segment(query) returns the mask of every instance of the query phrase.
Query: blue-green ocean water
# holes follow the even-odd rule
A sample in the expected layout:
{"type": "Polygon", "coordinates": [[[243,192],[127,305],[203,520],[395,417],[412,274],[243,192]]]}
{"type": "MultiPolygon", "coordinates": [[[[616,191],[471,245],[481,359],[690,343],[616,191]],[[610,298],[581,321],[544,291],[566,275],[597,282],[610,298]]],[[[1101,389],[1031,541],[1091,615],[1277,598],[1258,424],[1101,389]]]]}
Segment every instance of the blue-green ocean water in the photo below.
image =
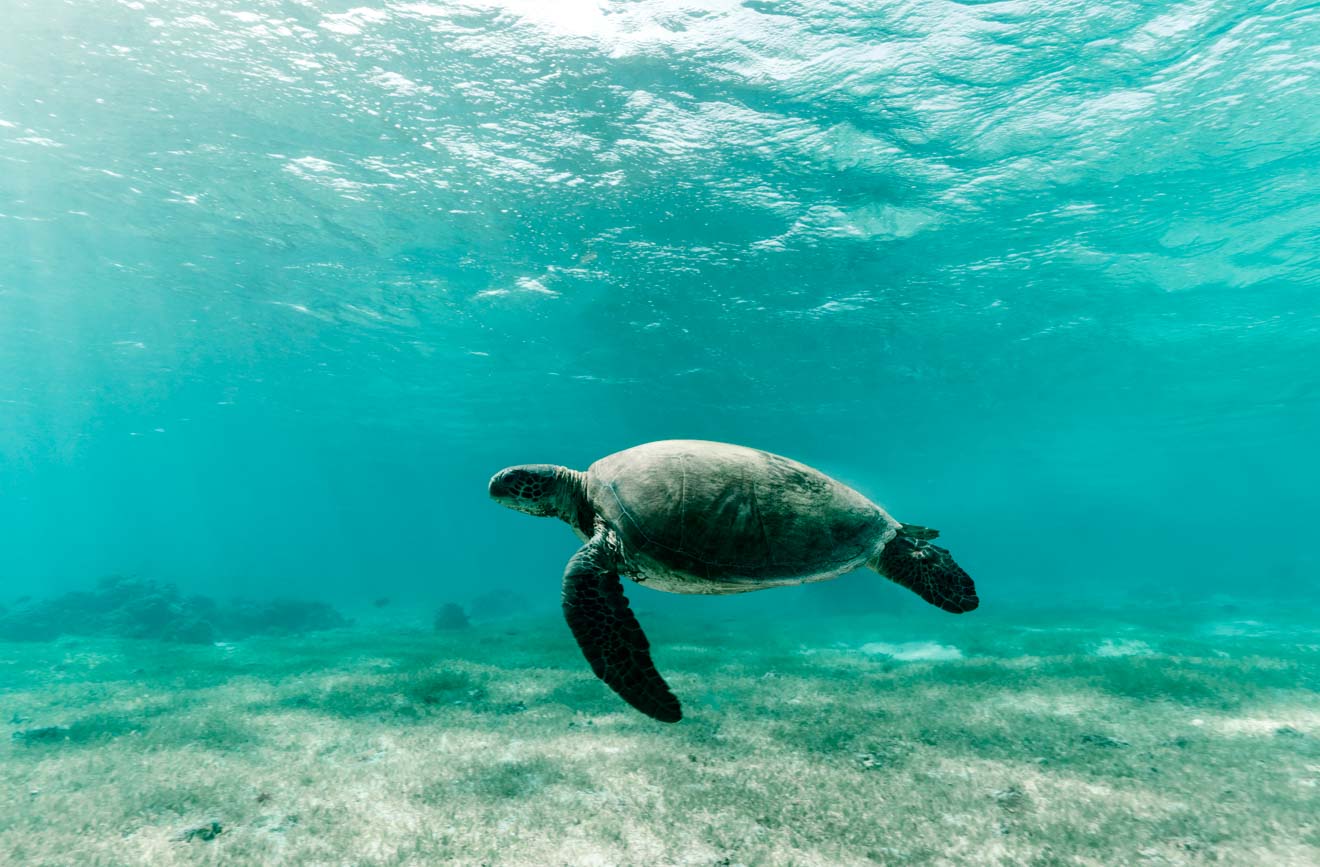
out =
{"type": "MultiPolygon", "coordinates": [[[[1003,0],[456,0],[0,0],[0,867],[342,864],[365,867],[863,867],[867,865],[1196,864],[1315,867],[1320,852],[1320,6],[1310,0],[1003,0]],[[901,521],[932,527],[977,584],[980,609],[953,617],[866,569],[830,582],[726,597],[673,596],[623,582],[684,719],[671,726],[637,712],[593,676],[559,610],[562,572],[580,543],[563,524],[502,509],[486,493],[490,475],[508,465],[545,462],[580,469],[617,450],[672,437],[751,445],[814,465],[875,499],[901,521]]],[[[670,722],[678,715],[650,681],[649,713],[670,722]]]]}
{"type": "Polygon", "coordinates": [[[546,461],[575,467],[645,440],[685,436],[746,443],[808,462],[858,487],[903,520],[934,526],[978,583],[984,605],[1119,592],[1297,598],[1317,583],[1320,458],[1320,10],[1308,2],[693,2],[277,0],[3,0],[0,33],[0,578],[5,596],[58,594],[112,573],[135,574],[216,595],[298,594],[351,605],[381,595],[428,604],[508,584],[553,607],[564,562],[578,544],[562,526],[500,509],[485,498],[489,474],[508,464],[546,461]]]}

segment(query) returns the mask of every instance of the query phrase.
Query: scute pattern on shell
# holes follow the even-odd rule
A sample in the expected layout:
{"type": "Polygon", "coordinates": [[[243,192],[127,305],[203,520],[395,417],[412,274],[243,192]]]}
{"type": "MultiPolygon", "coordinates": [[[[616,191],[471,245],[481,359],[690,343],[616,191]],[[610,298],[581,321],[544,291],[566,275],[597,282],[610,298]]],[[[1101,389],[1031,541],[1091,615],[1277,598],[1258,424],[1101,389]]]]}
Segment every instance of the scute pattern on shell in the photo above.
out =
{"type": "Polygon", "coordinates": [[[771,453],[729,444],[682,440],[651,443],[606,457],[588,469],[588,494],[598,514],[617,531],[626,557],[634,552],[661,562],[665,567],[707,580],[777,578],[835,572],[858,565],[892,535],[897,523],[871,501],[845,485],[805,465],[771,453]]]}

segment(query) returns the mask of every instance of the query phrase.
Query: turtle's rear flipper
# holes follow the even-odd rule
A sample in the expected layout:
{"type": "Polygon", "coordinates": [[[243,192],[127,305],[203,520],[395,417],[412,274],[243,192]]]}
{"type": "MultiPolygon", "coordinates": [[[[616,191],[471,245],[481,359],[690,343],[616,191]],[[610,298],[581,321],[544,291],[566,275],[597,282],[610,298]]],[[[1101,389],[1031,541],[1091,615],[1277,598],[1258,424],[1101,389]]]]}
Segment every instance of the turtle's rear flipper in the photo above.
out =
{"type": "Polygon", "coordinates": [[[906,534],[907,525],[886,544],[877,558],[871,562],[872,567],[891,580],[915,592],[925,600],[950,613],[964,613],[978,608],[979,602],[972,579],[953,559],[948,550],[928,543],[917,536],[906,534]]]}
{"type": "Polygon", "coordinates": [[[563,609],[568,623],[594,673],[622,698],[639,711],[662,722],[678,722],[682,716],[679,702],[656,669],[649,654],[649,644],[629,606],[618,576],[598,536],[587,543],[569,562],[563,578],[563,609]]]}

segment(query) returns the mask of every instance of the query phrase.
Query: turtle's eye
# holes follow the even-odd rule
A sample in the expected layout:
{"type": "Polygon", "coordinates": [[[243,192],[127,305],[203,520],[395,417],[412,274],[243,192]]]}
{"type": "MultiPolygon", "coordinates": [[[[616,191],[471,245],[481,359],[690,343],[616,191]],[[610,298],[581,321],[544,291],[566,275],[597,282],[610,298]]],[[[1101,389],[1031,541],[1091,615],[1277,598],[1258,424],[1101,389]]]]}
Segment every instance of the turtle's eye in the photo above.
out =
{"type": "Polygon", "coordinates": [[[516,470],[507,470],[495,475],[491,480],[489,486],[489,492],[492,497],[500,500],[513,499],[523,499],[527,486],[524,474],[516,470]]]}

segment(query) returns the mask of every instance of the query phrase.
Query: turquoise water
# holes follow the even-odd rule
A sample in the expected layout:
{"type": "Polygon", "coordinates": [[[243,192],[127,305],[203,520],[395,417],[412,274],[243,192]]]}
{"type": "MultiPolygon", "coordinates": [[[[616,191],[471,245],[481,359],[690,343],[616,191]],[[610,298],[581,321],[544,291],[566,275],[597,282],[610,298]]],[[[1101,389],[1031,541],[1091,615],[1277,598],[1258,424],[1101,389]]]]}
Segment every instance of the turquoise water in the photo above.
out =
{"type": "Polygon", "coordinates": [[[1007,593],[1151,582],[1285,591],[1315,574],[1320,289],[1316,11],[1305,3],[895,4],[874,10],[842,4],[383,4],[174,2],[46,4],[10,1],[1,46],[0,479],[5,579],[29,592],[123,570],[258,590],[272,577],[302,590],[406,592],[503,575],[538,587],[556,577],[572,539],[485,503],[484,481],[505,464],[545,461],[578,467],[638,442],[681,436],[740,442],[787,454],[844,478],[909,520],[941,527],[982,581],[1007,593]],[[515,563],[500,540],[525,542],[515,563]]]}
{"type": "MultiPolygon", "coordinates": [[[[576,468],[640,442],[680,437],[743,443],[798,459],[849,483],[905,521],[932,526],[977,583],[984,616],[1056,602],[1082,618],[1099,605],[1231,604],[1312,617],[1320,583],[1314,531],[1320,508],[1320,9],[1308,2],[690,2],[275,0],[4,0],[0,45],[0,604],[82,590],[108,575],[128,575],[216,598],[289,596],[331,604],[363,625],[416,613],[506,587],[553,620],[563,566],[579,545],[564,526],[503,510],[487,498],[487,479],[504,466],[542,461],[576,468]]],[[[651,632],[663,670],[678,672],[682,614],[902,607],[909,599],[873,576],[724,600],[687,600],[629,587],[634,606],[665,614],[651,632]]],[[[692,707],[736,717],[740,706],[682,682],[692,707]]],[[[562,623],[534,639],[581,666],[562,623]]]]}

